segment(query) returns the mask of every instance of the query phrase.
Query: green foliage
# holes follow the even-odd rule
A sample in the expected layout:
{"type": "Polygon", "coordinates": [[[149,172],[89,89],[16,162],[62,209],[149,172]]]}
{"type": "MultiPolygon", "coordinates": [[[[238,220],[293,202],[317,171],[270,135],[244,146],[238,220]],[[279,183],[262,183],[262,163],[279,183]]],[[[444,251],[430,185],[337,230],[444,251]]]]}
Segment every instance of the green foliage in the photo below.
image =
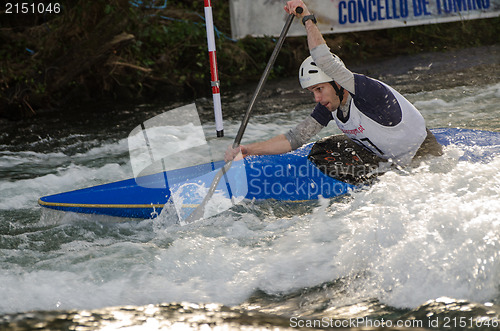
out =
{"type": "MultiPolygon", "coordinates": [[[[210,95],[210,72],[204,21],[204,0],[169,0],[167,8],[159,9],[132,6],[128,0],[61,0],[63,11],[58,15],[26,18],[22,23],[6,21],[0,30],[0,117],[13,115],[4,109],[13,109],[21,114],[30,114],[36,109],[63,105],[87,99],[112,98],[119,100],[136,100],[168,95],[170,100],[210,95]],[[120,36],[125,39],[115,45],[115,38],[120,36]]],[[[332,49],[347,62],[371,58],[497,43],[500,32],[500,18],[487,19],[324,36],[332,49]]],[[[246,38],[236,41],[230,40],[229,0],[212,1],[214,21],[218,34],[216,41],[219,74],[223,88],[259,79],[275,46],[275,38],[246,38]]],[[[287,38],[269,78],[294,75],[301,62],[308,54],[305,37],[287,38]]]]}

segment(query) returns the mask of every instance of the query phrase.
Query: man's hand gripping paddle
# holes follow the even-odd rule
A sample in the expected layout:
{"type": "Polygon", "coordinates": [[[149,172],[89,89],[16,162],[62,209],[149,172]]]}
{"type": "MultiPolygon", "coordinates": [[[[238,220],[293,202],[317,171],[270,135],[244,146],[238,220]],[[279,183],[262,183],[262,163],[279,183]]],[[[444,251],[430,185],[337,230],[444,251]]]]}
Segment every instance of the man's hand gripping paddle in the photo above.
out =
{"type": "MultiPolygon", "coordinates": [[[[277,57],[281,49],[288,31],[295,16],[294,14],[290,14],[287,19],[272,54],[262,75],[255,91],[253,95],[234,141],[233,148],[237,148],[240,144],[244,133],[250,118],[251,112],[258,97],[262,90],[277,57]]],[[[185,224],[190,223],[203,218],[207,204],[213,196],[222,177],[226,175],[233,163],[232,159],[226,163],[216,174],[208,191],[204,199],[190,215],[184,221],[185,224]]],[[[296,13],[301,14],[304,10],[300,7],[296,7],[296,13]]]]}

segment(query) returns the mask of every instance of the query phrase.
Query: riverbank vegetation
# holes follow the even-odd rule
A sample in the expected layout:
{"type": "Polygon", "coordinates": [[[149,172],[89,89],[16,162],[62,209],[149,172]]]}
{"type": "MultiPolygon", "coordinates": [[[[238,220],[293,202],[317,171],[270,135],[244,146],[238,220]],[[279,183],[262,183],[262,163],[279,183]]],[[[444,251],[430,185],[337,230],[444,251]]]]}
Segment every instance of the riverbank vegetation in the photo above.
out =
{"type": "MultiPolygon", "coordinates": [[[[2,14],[0,21],[0,117],[14,119],[34,116],[48,110],[65,109],[70,112],[73,105],[91,101],[110,100],[117,102],[140,102],[160,100],[172,101],[211,95],[210,78],[203,13],[204,1],[156,1],[153,6],[144,5],[143,1],[117,0],[59,0],[60,11],[46,11],[42,14],[2,14]]],[[[500,31],[500,18],[487,19],[363,32],[326,35],[327,43],[347,64],[368,59],[430,51],[437,51],[498,43],[500,31]]],[[[223,89],[258,80],[274,47],[275,38],[246,38],[236,41],[230,38],[229,0],[213,1],[218,65],[223,89]]],[[[306,37],[287,38],[270,77],[286,77],[294,74],[307,53],[306,37]]],[[[49,5],[55,1],[35,1],[49,5]]]]}

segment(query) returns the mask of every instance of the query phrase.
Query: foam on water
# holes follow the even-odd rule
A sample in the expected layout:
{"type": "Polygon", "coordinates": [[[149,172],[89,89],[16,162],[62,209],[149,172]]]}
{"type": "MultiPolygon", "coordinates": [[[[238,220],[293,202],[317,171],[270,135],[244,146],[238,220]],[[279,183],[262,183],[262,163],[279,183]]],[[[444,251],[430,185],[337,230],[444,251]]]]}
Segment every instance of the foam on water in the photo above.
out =
{"type": "Polygon", "coordinates": [[[372,186],[341,202],[322,201],[312,213],[282,219],[269,214],[263,219],[250,212],[241,213],[231,210],[205,221],[184,226],[172,225],[166,227],[148,220],[110,226],[77,217],[49,229],[45,227],[38,229],[39,241],[49,240],[50,233],[56,234],[52,249],[44,253],[28,242],[33,240],[34,233],[19,250],[4,250],[8,260],[17,260],[22,255],[35,264],[21,267],[18,263],[4,265],[0,274],[3,296],[0,306],[2,312],[34,309],[81,308],[182,301],[236,304],[244,302],[257,288],[272,294],[285,293],[342,278],[348,283],[345,296],[334,298],[332,304],[342,305],[368,298],[376,298],[394,307],[415,307],[428,300],[443,296],[482,302],[498,298],[500,222],[500,157],[485,165],[456,161],[458,152],[452,149],[447,151],[445,162],[433,160],[408,173],[388,173],[372,186]],[[58,238],[63,232],[69,239],[58,238]]]}
{"type": "Polygon", "coordinates": [[[406,96],[417,107],[424,116],[428,127],[446,127],[444,126],[498,130],[500,126],[500,122],[496,113],[498,110],[498,101],[500,97],[500,83],[496,83],[488,86],[464,87],[459,87],[428,92],[418,93],[406,96]]]}
{"type": "Polygon", "coordinates": [[[441,163],[436,160],[415,170],[411,176],[389,173],[378,183],[365,191],[355,194],[352,203],[340,210],[332,210],[332,218],[340,218],[349,229],[350,236],[336,256],[339,264],[351,271],[363,273],[362,282],[355,290],[362,295],[376,298],[395,307],[414,307],[436,297],[445,296],[478,302],[499,299],[497,278],[500,271],[500,255],[498,246],[500,241],[500,158],[497,158],[489,164],[475,164],[460,162],[449,171],[443,172],[441,163]]]}
{"type": "Polygon", "coordinates": [[[24,209],[36,207],[38,198],[42,196],[127,178],[131,176],[131,171],[128,165],[127,140],[123,139],[119,141],[93,147],[84,152],[72,153],[72,148],[67,148],[63,151],[51,153],[42,153],[30,151],[19,151],[15,152],[7,151],[0,153],[0,162],[2,178],[0,180],[0,210],[24,209]],[[111,158],[116,162],[110,162],[111,158]]]}
{"type": "Polygon", "coordinates": [[[76,187],[84,187],[110,181],[122,179],[126,177],[126,171],[119,164],[108,164],[100,168],[90,168],[82,166],[72,165],[60,170],[57,174],[49,174],[39,177],[31,179],[25,179],[14,181],[0,181],[0,210],[24,209],[35,207],[39,198],[45,195],[59,193],[65,190],[72,190],[76,187]]]}

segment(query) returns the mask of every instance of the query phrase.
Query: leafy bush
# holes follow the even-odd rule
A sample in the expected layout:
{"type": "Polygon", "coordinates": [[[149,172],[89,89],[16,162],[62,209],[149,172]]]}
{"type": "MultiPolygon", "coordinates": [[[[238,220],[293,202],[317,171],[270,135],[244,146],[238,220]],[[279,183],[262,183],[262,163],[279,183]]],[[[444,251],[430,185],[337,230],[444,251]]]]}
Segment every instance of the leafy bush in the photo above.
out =
{"type": "MultiPolygon", "coordinates": [[[[23,16],[21,21],[5,15],[1,16],[0,44],[0,117],[18,117],[31,116],[43,109],[56,109],[75,102],[110,99],[124,101],[165,98],[171,101],[209,95],[211,90],[204,18],[204,1],[178,1],[86,0],[61,0],[62,10],[59,14],[23,16]]],[[[324,36],[332,49],[347,62],[371,58],[497,43],[500,32],[500,18],[489,19],[324,36]]],[[[214,22],[217,30],[216,46],[220,77],[224,88],[259,79],[275,44],[274,38],[246,38],[236,41],[230,40],[229,0],[213,1],[214,22]]],[[[286,40],[270,78],[295,75],[297,68],[308,53],[305,37],[294,37],[286,40]]]]}

